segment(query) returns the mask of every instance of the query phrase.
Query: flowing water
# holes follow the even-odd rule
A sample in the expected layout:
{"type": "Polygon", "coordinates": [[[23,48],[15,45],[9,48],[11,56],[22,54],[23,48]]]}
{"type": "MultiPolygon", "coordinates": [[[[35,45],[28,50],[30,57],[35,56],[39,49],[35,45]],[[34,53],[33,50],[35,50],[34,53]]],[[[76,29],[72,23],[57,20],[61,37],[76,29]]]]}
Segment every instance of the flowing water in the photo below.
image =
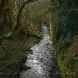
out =
{"type": "MultiPolygon", "coordinates": [[[[50,42],[48,34],[48,30],[46,26],[44,26],[42,27],[43,31],[43,37],[41,41],[37,44],[35,46],[31,47],[32,53],[33,54],[29,54],[27,58],[27,62],[26,60],[25,65],[30,67],[30,69],[26,71],[22,71],[20,77],[21,78],[49,78],[50,73],[50,69],[51,71],[53,64],[54,66],[54,62],[52,60],[52,55],[50,53],[48,47],[49,49],[49,42],[50,42]]],[[[59,78],[57,77],[52,77],[55,78],[59,78]]]]}

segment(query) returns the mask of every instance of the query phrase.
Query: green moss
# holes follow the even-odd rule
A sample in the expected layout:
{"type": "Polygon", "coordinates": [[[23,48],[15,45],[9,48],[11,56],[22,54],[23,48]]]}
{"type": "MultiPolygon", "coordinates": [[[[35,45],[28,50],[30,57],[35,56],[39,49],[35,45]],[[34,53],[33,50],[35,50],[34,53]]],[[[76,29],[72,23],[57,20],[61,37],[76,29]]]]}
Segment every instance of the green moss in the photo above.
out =
{"type": "Polygon", "coordinates": [[[58,59],[57,62],[58,60],[58,64],[62,77],[65,78],[71,78],[72,77],[71,73],[71,69],[68,68],[65,63],[63,59],[62,61],[62,56],[60,56],[56,59],[58,59]]]}

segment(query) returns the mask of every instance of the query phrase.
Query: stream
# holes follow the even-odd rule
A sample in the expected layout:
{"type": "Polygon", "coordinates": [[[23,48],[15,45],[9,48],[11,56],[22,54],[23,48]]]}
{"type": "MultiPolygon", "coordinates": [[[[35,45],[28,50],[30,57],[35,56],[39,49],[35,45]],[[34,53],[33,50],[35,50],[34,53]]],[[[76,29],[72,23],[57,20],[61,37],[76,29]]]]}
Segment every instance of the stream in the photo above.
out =
{"type": "Polygon", "coordinates": [[[52,77],[50,78],[60,78],[57,71],[56,72],[56,67],[55,69],[56,65],[54,63],[53,59],[52,61],[53,58],[49,51],[49,42],[51,42],[49,39],[48,30],[47,26],[43,26],[42,28],[43,32],[43,37],[41,41],[37,44],[32,47],[31,46],[32,54],[28,54],[27,61],[26,59],[25,65],[29,67],[30,67],[30,69],[26,71],[22,71],[20,75],[20,78],[49,78],[51,71],[52,69],[52,77]]]}

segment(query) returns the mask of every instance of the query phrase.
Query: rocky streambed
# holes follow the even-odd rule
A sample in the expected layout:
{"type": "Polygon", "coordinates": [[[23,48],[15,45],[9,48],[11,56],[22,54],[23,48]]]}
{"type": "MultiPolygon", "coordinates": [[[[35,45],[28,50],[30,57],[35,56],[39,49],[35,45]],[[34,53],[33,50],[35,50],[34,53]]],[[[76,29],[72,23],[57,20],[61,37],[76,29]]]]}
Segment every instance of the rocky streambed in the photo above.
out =
{"type": "Polygon", "coordinates": [[[43,36],[43,37],[41,41],[37,44],[35,46],[31,47],[32,53],[33,54],[28,54],[27,59],[25,63],[26,67],[27,66],[31,68],[26,71],[25,70],[20,73],[20,78],[50,78],[51,75],[51,78],[60,78],[58,71],[55,69],[57,68],[56,64],[55,64],[53,59],[55,58],[51,56],[53,55],[50,54],[49,48],[49,44],[50,40],[49,39],[49,35],[46,33],[48,32],[46,28],[47,27],[43,27],[43,33],[44,31],[43,36]]]}

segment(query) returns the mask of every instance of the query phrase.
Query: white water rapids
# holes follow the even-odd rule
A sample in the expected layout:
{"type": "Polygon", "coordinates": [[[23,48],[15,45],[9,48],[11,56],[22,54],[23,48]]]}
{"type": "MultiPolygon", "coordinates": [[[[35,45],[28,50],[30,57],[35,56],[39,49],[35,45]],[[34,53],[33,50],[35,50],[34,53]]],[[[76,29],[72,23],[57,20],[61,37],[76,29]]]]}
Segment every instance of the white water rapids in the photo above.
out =
{"type": "Polygon", "coordinates": [[[32,54],[29,54],[27,58],[27,61],[25,63],[26,66],[30,67],[30,69],[26,71],[22,71],[21,76],[20,74],[20,78],[49,78],[49,71],[50,71],[53,64],[52,60],[52,56],[49,51],[48,46],[49,48],[49,41],[50,43],[48,32],[47,27],[44,26],[43,29],[43,39],[37,44],[31,48],[32,52],[32,54]]]}

